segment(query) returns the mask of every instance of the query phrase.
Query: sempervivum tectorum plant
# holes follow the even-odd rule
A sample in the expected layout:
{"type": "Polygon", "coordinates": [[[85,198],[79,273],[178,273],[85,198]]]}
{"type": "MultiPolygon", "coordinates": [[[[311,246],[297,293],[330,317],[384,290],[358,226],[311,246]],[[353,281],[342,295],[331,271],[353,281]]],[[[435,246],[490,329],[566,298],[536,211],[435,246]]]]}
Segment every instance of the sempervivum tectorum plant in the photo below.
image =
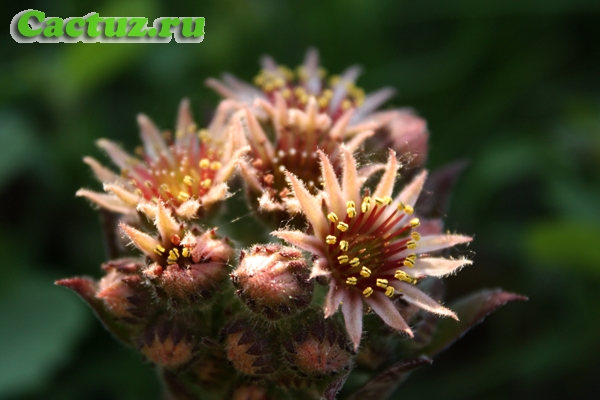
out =
{"type": "Polygon", "coordinates": [[[157,205],[145,204],[138,208],[154,220],[159,236],[153,236],[125,224],[120,225],[122,230],[131,240],[134,246],[143,252],[147,259],[147,264],[141,273],[155,293],[155,298],[164,304],[166,308],[175,309],[188,306],[200,309],[205,306],[203,299],[207,299],[227,277],[229,260],[234,254],[228,240],[217,237],[214,230],[202,231],[197,227],[182,224],[172,217],[171,212],[160,200],[157,205]]]}
{"type": "Polygon", "coordinates": [[[91,167],[96,176],[104,185],[105,194],[84,189],[78,190],[77,195],[85,197],[103,208],[122,214],[135,216],[137,203],[163,201],[178,217],[187,219],[196,217],[227,197],[227,182],[233,173],[239,158],[246,149],[244,145],[245,141],[239,125],[227,123],[233,110],[231,102],[222,102],[217,111],[213,121],[207,129],[198,129],[192,118],[187,100],[183,100],[180,105],[174,140],[170,133],[162,134],[149,118],[142,114],[137,117],[144,146],[139,148],[137,152],[141,158],[134,157],[123,151],[117,144],[105,139],[98,140],[98,146],[107,152],[112,160],[120,169],[119,176],[103,166],[92,157],[85,157],[84,161],[91,167]]]}
{"type": "MultiPolygon", "coordinates": [[[[290,197],[284,171],[290,171],[303,181],[311,193],[316,194],[321,184],[319,161],[316,152],[320,149],[330,157],[334,170],[341,172],[341,165],[338,161],[342,142],[351,151],[358,149],[378,128],[389,127],[398,142],[403,142],[404,135],[398,124],[393,123],[393,116],[389,113],[379,114],[373,112],[393,94],[393,90],[387,87],[368,96],[354,84],[360,72],[360,68],[353,66],[339,76],[327,78],[324,70],[320,68],[317,51],[313,49],[308,51],[304,64],[295,72],[278,65],[269,57],[263,57],[261,73],[254,80],[255,86],[243,82],[228,74],[223,75],[223,82],[213,79],[208,79],[207,84],[224,96],[246,106],[238,115],[243,122],[250,149],[247,162],[240,165],[248,188],[253,207],[266,214],[266,220],[271,213],[276,224],[300,211],[296,198],[290,197]]],[[[358,175],[367,176],[378,168],[371,164],[371,167],[360,171],[358,175]]],[[[428,140],[424,129],[422,137],[410,138],[410,142],[428,140]]],[[[411,144],[406,136],[407,146],[411,144]]]]}
{"type": "Polygon", "coordinates": [[[398,297],[423,309],[441,315],[457,318],[452,311],[436,302],[413,285],[426,276],[444,276],[471,262],[465,259],[455,260],[430,256],[431,252],[471,241],[470,237],[453,234],[429,235],[421,236],[419,232],[419,220],[413,217],[413,207],[419,195],[427,174],[423,171],[394,198],[392,197],[398,166],[395,153],[391,150],[386,170],[374,191],[364,190],[357,176],[356,162],[350,151],[342,147],[343,171],[341,186],[337,179],[334,167],[326,155],[319,151],[322,168],[325,205],[314,195],[292,173],[287,173],[291,188],[311,226],[312,234],[299,231],[279,230],[272,234],[311,253],[317,257],[313,264],[312,277],[324,276],[329,279],[329,290],[325,303],[325,317],[333,315],[341,304],[347,330],[356,349],[359,345],[362,333],[363,303],[369,306],[391,327],[412,336],[412,332],[394,305],[394,300],[398,297]]]}

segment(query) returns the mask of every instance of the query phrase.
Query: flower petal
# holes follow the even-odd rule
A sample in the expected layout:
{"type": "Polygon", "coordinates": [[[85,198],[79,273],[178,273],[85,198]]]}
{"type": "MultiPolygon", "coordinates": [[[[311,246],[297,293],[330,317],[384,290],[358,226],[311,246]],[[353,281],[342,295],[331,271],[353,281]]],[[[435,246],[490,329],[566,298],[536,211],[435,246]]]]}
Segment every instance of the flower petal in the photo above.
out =
{"type": "Polygon", "coordinates": [[[396,199],[396,200],[412,207],[414,207],[417,200],[425,182],[427,175],[427,171],[422,171],[400,192],[396,199]]]}
{"type": "Polygon", "coordinates": [[[355,350],[357,350],[360,343],[362,332],[362,326],[363,310],[362,301],[358,294],[348,291],[344,291],[345,296],[343,297],[342,308],[342,312],[344,316],[345,325],[349,335],[354,345],[355,350]]]}
{"type": "Polygon", "coordinates": [[[321,167],[325,192],[329,201],[330,210],[334,212],[340,217],[344,215],[346,209],[344,200],[342,196],[342,192],[333,167],[327,156],[320,150],[317,151],[321,161],[321,167]]]}
{"type": "Polygon", "coordinates": [[[416,253],[422,253],[431,252],[456,245],[470,242],[473,239],[470,237],[461,235],[453,234],[447,235],[439,235],[425,236],[421,238],[417,245],[416,253]]]}
{"type": "Polygon", "coordinates": [[[179,223],[171,216],[171,212],[164,205],[162,201],[159,201],[158,204],[157,214],[154,222],[163,240],[170,240],[171,237],[179,232],[180,228],[179,223]]]}
{"type": "Polygon", "coordinates": [[[338,287],[334,281],[330,281],[329,290],[326,297],[325,302],[324,312],[325,318],[328,318],[334,314],[338,309],[344,298],[344,288],[338,287]]]}
{"type": "Polygon", "coordinates": [[[112,171],[105,167],[92,157],[87,156],[82,159],[92,170],[97,179],[101,182],[106,183],[112,183],[123,180],[112,171]]]}
{"type": "Polygon", "coordinates": [[[440,277],[451,274],[464,266],[472,264],[472,260],[464,259],[454,260],[442,258],[426,257],[428,258],[418,258],[415,262],[413,271],[417,273],[417,275],[421,274],[423,275],[440,277]]]}
{"type": "Polygon", "coordinates": [[[355,114],[351,120],[351,124],[357,123],[368,116],[382,104],[386,102],[390,98],[394,96],[395,90],[392,88],[387,87],[379,90],[375,92],[368,95],[362,105],[357,109],[355,114]]]}
{"type": "Polygon", "coordinates": [[[153,122],[144,114],[138,114],[137,120],[140,130],[140,134],[144,145],[145,153],[152,159],[156,159],[163,154],[168,160],[171,166],[175,165],[172,155],[167,146],[164,139],[161,135],[159,130],[153,122]]]}
{"type": "Polygon", "coordinates": [[[438,303],[415,286],[401,281],[394,281],[390,283],[396,290],[402,291],[402,299],[419,307],[427,311],[444,316],[449,316],[457,320],[459,319],[454,312],[438,303]]]}
{"type": "Polygon", "coordinates": [[[294,192],[295,196],[301,204],[303,213],[306,215],[307,219],[312,225],[316,235],[322,240],[326,237],[328,230],[328,225],[321,209],[321,205],[298,180],[292,173],[286,171],[286,176],[291,185],[294,192]]]}
{"type": "Polygon", "coordinates": [[[360,203],[360,182],[358,178],[356,161],[352,153],[344,146],[342,146],[343,168],[342,187],[343,195],[346,200],[351,200],[358,204],[360,203]]]}
{"type": "Polygon", "coordinates": [[[80,189],[76,192],[76,196],[84,197],[101,207],[114,212],[127,215],[136,215],[135,209],[122,202],[121,200],[114,196],[102,193],[98,193],[87,189],[80,189]]]}
{"type": "Polygon", "coordinates": [[[147,255],[154,259],[157,257],[154,251],[160,244],[160,242],[154,238],[149,235],[134,228],[124,223],[120,223],[119,226],[123,231],[132,241],[135,246],[147,255]]]}
{"type": "Polygon", "coordinates": [[[139,162],[139,161],[121,149],[118,145],[111,141],[104,139],[99,139],[96,143],[98,147],[99,147],[105,151],[111,159],[120,169],[125,170],[129,169],[131,167],[132,163],[139,162]]]}
{"type": "Polygon", "coordinates": [[[303,249],[316,255],[320,256],[325,257],[325,253],[323,249],[323,243],[317,238],[311,235],[308,235],[300,231],[280,230],[271,232],[271,235],[275,236],[286,241],[287,242],[303,249]]]}
{"type": "Polygon", "coordinates": [[[398,165],[396,157],[396,153],[390,149],[389,152],[389,158],[385,168],[385,172],[381,178],[379,183],[377,187],[374,192],[373,196],[383,198],[387,197],[391,197],[396,179],[396,174],[398,169],[398,165]]]}
{"type": "Polygon", "coordinates": [[[372,296],[365,298],[365,302],[372,308],[387,325],[397,330],[405,332],[412,338],[413,334],[410,328],[400,314],[398,310],[394,305],[393,301],[381,292],[375,292],[372,296]]]}

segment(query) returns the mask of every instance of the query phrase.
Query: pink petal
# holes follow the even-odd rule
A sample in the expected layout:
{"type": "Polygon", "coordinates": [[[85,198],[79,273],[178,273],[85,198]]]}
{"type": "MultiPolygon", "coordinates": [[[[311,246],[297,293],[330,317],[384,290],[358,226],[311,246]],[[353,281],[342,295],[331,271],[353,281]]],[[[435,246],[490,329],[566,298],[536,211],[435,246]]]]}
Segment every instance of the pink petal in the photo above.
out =
{"type": "Polygon", "coordinates": [[[362,326],[363,310],[362,301],[358,294],[349,291],[345,291],[346,296],[343,297],[342,310],[347,331],[353,343],[356,351],[358,349],[362,333],[362,326]]]}
{"type": "Polygon", "coordinates": [[[102,193],[99,193],[85,189],[81,189],[76,192],[76,196],[80,197],[84,197],[101,207],[114,212],[127,215],[136,215],[135,209],[125,204],[121,200],[114,196],[102,193]]]}
{"type": "Polygon", "coordinates": [[[355,135],[352,139],[345,143],[346,148],[351,152],[353,152],[357,150],[364,142],[366,140],[374,135],[374,131],[372,130],[365,130],[355,135]]]}
{"type": "Polygon", "coordinates": [[[416,253],[424,253],[431,252],[445,248],[469,242],[473,239],[467,236],[452,234],[447,235],[443,235],[423,236],[417,244],[416,253]]]}
{"type": "Polygon", "coordinates": [[[124,151],[117,145],[113,142],[105,139],[99,139],[96,143],[98,147],[104,150],[115,164],[121,169],[125,169],[126,170],[130,169],[132,162],[137,162],[139,161],[124,151]]]}
{"type": "Polygon", "coordinates": [[[374,310],[386,324],[395,329],[407,333],[410,337],[414,337],[410,328],[404,320],[397,309],[394,305],[393,301],[384,294],[376,291],[372,296],[365,298],[365,302],[374,310]]]}
{"type": "Polygon", "coordinates": [[[135,246],[147,255],[154,259],[155,259],[156,255],[154,251],[159,244],[160,246],[160,242],[154,238],[145,233],[138,230],[124,223],[120,223],[119,226],[123,231],[132,241],[135,246]]]}
{"type": "Polygon", "coordinates": [[[162,201],[159,201],[158,204],[157,214],[154,222],[163,240],[170,240],[171,237],[179,232],[180,228],[179,223],[171,216],[171,212],[167,209],[165,207],[162,201]]]}
{"type": "Polygon", "coordinates": [[[279,230],[271,232],[271,236],[272,235],[284,240],[289,243],[294,245],[321,257],[325,257],[324,247],[324,243],[320,240],[314,236],[305,234],[300,231],[279,230]]]}
{"type": "Polygon", "coordinates": [[[467,259],[453,260],[449,259],[428,257],[429,258],[420,258],[415,261],[414,268],[410,270],[416,272],[416,275],[423,275],[441,277],[452,273],[464,266],[472,264],[472,261],[467,259]]]}
{"type": "Polygon", "coordinates": [[[341,218],[345,215],[345,203],[342,196],[342,192],[332,165],[327,156],[319,149],[317,152],[320,158],[322,167],[322,174],[324,181],[324,191],[326,192],[329,202],[329,208],[341,218]]]}
{"type": "Polygon", "coordinates": [[[427,176],[427,171],[422,171],[400,192],[396,199],[396,200],[401,202],[412,207],[414,207],[415,204],[423,187],[425,180],[427,176]]]}
{"type": "Polygon", "coordinates": [[[373,195],[374,197],[378,197],[382,198],[387,197],[391,197],[396,179],[396,174],[398,169],[398,165],[396,157],[396,153],[390,149],[389,152],[389,158],[385,168],[385,172],[382,177],[373,195]]]}
{"type": "Polygon", "coordinates": [[[342,186],[343,194],[345,199],[354,201],[357,205],[360,203],[360,183],[358,178],[356,161],[352,153],[344,146],[342,146],[343,166],[344,166],[343,171],[342,186]]]}
{"type": "Polygon", "coordinates": [[[325,313],[325,318],[328,318],[334,314],[335,314],[341,303],[343,303],[345,293],[345,289],[338,287],[335,282],[332,281],[329,286],[329,290],[325,300],[325,305],[324,309],[325,313]]]}
{"type": "Polygon", "coordinates": [[[101,182],[106,183],[112,183],[123,180],[112,171],[105,167],[92,157],[87,157],[87,156],[82,159],[92,170],[97,179],[101,182]]]}
{"type": "Polygon", "coordinates": [[[298,180],[293,174],[286,171],[286,175],[293,189],[295,196],[301,204],[303,213],[306,215],[307,219],[311,224],[317,236],[323,239],[326,237],[328,230],[328,225],[321,209],[321,205],[298,180]]]}
{"type": "Polygon", "coordinates": [[[433,313],[445,316],[449,316],[457,320],[459,319],[454,312],[438,303],[415,286],[401,281],[394,281],[390,283],[395,289],[400,291],[403,295],[402,299],[410,303],[414,304],[420,308],[433,313]]]}
{"type": "Polygon", "coordinates": [[[331,272],[327,270],[328,264],[328,263],[327,259],[323,257],[319,257],[318,259],[313,262],[309,279],[312,279],[321,276],[329,277],[331,274],[331,272]]]}
{"type": "Polygon", "coordinates": [[[144,146],[145,152],[151,159],[155,159],[162,155],[164,155],[172,166],[174,165],[174,160],[159,130],[153,122],[144,114],[138,114],[137,121],[140,128],[140,133],[144,146]]]}
{"type": "Polygon", "coordinates": [[[351,121],[351,124],[355,124],[359,122],[366,117],[395,94],[395,90],[388,87],[379,90],[373,93],[368,95],[363,103],[357,110],[351,121]]]}

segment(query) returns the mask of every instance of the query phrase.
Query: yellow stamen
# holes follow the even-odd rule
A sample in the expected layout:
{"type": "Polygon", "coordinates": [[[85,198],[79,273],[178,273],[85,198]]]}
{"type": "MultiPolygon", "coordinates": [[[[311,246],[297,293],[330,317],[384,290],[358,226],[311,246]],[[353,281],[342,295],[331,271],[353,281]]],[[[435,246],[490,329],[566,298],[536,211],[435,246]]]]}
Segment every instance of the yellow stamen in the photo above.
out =
{"type": "Polygon", "coordinates": [[[342,256],[338,256],[338,258],[337,258],[340,264],[346,264],[348,262],[348,258],[350,258],[346,255],[340,255],[342,256]]]}
{"type": "Polygon", "coordinates": [[[348,279],[347,277],[346,284],[351,285],[356,285],[357,283],[358,282],[356,277],[349,277],[348,279]]]}
{"type": "Polygon", "coordinates": [[[219,170],[221,167],[222,166],[220,162],[219,161],[215,161],[210,164],[210,169],[214,171],[219,170]]]}
{"type": "Polygon", "coordinates": [[[139,196],[141,197],[143,196],[143,192],[138,188],[136,189],[135,189],[134,193],[139,196]]]}
{"type": "Polygon", "coordinates": [[[412,268],[414,267],[414,261],[411,259],[407,258],[403,261],[403,265],[407,267],[412,268]]]}
{"type": "Polygon", "coordinates": [[[363,266],[361,270],[360,275],[366,278],[370,277],[371,273],[371,270],[366,267],[363,266]]]}
{"type": "Polygon", "coordinates": [[[372,199],[368,196],[366,196],[363,200],[361,206],[361,211],[364,213],[368,212],[370,208],[371,200],[372,199]]]}
{"type": "Polygon", "coordinates": [[[339,222],[337,226],[338,229],[343,232],[347,231],[348,227],[349,227],[348,224],[347,224],[343,222],[339,222]]]}
{"type": "Polygon", "coordinates": [[[177,197],[181,201],[185,201],[189,200],[190,196],[187,192],[181,191],[180,191],[177,197]]]}
{"type": "Polygon", "coordinates": [[[165,248],[160,245],[156,245],[154,252],[159,255],[163,255],[164,251],[165,253],[165,248]]]}
{"type": "Polygon", "coordinates": [[[352,201],[348,201],[346,204],[347,208],[354,208],[356,207],[354,202],[352,201]]]}
{"type": "Polygon", "coordinates": [[[399,270],[397,270],[394,276],[398,280],[413,284],[415,284],[417,283],[417,279],[414,278],[403,271],[399,270]]]}
{"type": "Polygon", "coordinates": [[[379,287],[384,288],[384,289],[388,287],[388,280],[386,279],[377,279],[376,281],[376,285],[379,287]]]}
{"type": "Polygon", "coordinates": [[[347,251],[349,246],[349,243],[347,241],[343,240],[339,242],[339,245],[341,250],[343,251],[347,251]]]}
{"type": "MultiPolygon", "coordinates": [[[[329,235],[326,238],[326,243],[332,245],[336,243],[337,239],[335,236],[329,235]]],[[[341,246],[341,243],[340,244],[341,246]]]]}
{"type": "Polygon", "coordinates": [[[367,287],[363,292],[363,293],[365,297],[369,297],[374,291],[371,287],[367,287]]]}
{"type": "Polygon", "coordinates": [[[180,255],[178,250],[179,249],[175,248],[169,251],[169,257],[167,258],[167,262],[170,263],[175,263],[177,259],[178,259],[180,255]]]}
{"type": "Polygon", "coordinates": [[[418,218],[412,218],[409,223],[412,228],[415,228],[419,226],[420,224],[420,222],[418,218]]]}
{"type": "Polygon", "coordinates": [[[391,197],[387,196],[386,195],[383,199],[384,204],[389,205],[391,205],[392,201],[393,201],[391,197]]]}
{"type": "Polygon", "coordinates": [[[385,295],[391,298],[394,295],[395,291],[394,287],[390,286],[389,286],[386,288],[385,295]]]}
{"type": "Polygon", "coordinates": [[[409,240],[411,241],[407,242],[406,247],[409,249],[416,249],[417,245],[417,242],[413,240],[409,240]]]}
{"type": "Polygon", "coordinates": [[[184,247],[182,251],[182,255],[185,257],[189,257],[191,254],[190,250],[186,247],[184,247]]]}
{"type": "Polygon", "coordinates": [[[386,202],[385,201],[383,198],[379,197],[375,197],[374,200],[377,205],[382,205],[386,202]]]}
{"type": "Polygon", "coordinates": [[[205,189],[209,189],[212,184],[212,180],[208,178],[204,180],[203,180],[201,184],[201,186],[205,189]]]}
{"type": "Polygon", "coordinates": [[[152,189],[153,187],[153,186],[152,182],[148,181],[145,181],[144,184],[148,189],[152,189]]]}
{"type": "Polygon", "coordinates": [[[203,169],[208,169],[210,165],[210,163],[209,159],[205,158],[202,158],[199,163],[199,167],[203,169]]]}
{"type": "Polygon", "coordinates": [[[414,212],[414,208],[412,206],[408,205],[404,205],[404,212],[409,215],[412,215],[414,212]]]}
{"type": "Polygon", "coordinates": [[[186,185],[191,187],[192,186],[194,181],[192,177],[188,175],[186,175],[183,179],[183,183],[186,185]]]}
{"type": "Polygon", "coordinates": [[[169,188],[168,185],[163,183],[159,187],[160,190],[164,192],[167,192],[169,188]]]}
{"type": "Polygon", "coordinates": [[[349,218],[354,218],[356,215],[356,209],[353,207],[348,207],[347,210],[347,214],[349,218]]]}
{"type": "Polygon", "coordinates": [[[336,214],[332,212],[327,215],[328,220],[334,223],[338,221],[338,218],[336,214]]]}
{"type": "Polygon", "coordinates": [[[421,238],[420,234],[417,232],[413,232],[412,231],[411,236],[415,241],[419,241],[421,238]]]}
{"type": "Polygon", "coordinates": [[[356,267],[359,266],[360,262],[360,259],[356,257],[354,258],[349,262],[352,267],[356,267]]]}

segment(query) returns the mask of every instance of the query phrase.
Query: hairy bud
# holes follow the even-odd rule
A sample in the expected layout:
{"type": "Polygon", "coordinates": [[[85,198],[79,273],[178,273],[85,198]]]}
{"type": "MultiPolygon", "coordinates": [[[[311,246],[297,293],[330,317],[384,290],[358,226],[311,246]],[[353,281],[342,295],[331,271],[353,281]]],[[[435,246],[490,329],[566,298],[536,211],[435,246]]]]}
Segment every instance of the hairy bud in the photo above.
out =
{"type": "Polygon", "coordinates": [[[310,272],[300,251],[296,249],[273,244],[267,245],[257,245],[251,248],[248,252],[242,251],[238,267],[231,276],[232,281],[238,289],[236,293],[243,302],[254,312],[270,320],[274,320],[294,314],[306,308],[311,300],[314,284],[309,278],[310,272]]]}
{"type": "Polygon", "coordinates": [[[172,368],[178,368],[192,361],[197,349],[197,345],[192,330],[178,321],[162,319],[155,323],[147,326],[138,339],[138,347],[142,354],[151,362],[157,365],[172,368]]]}

